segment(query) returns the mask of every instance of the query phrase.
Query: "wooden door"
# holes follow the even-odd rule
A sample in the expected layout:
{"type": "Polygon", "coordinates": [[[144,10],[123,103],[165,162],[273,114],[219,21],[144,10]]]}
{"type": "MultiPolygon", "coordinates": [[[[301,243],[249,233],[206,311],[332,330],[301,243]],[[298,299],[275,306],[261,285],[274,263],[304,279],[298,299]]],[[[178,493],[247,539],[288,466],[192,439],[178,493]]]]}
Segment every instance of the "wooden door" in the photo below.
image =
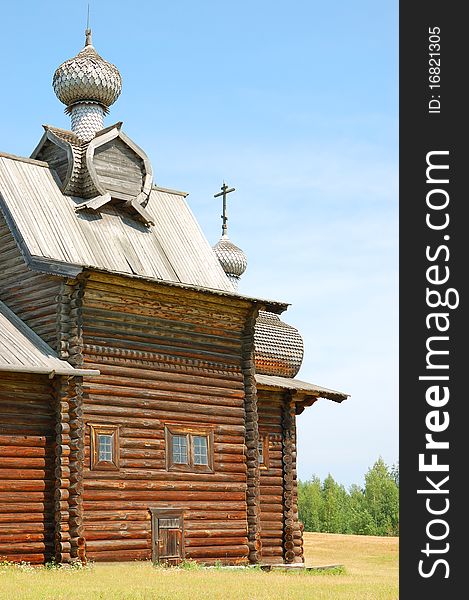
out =
{"type": "Polygon", "coordinates": [[[168,510],[152,510],[152,553],[153,561],[157,563],[173,564],[177,564],[181,562],[184,556],[183,531],[183,515],[180,511],[168,510]]]}

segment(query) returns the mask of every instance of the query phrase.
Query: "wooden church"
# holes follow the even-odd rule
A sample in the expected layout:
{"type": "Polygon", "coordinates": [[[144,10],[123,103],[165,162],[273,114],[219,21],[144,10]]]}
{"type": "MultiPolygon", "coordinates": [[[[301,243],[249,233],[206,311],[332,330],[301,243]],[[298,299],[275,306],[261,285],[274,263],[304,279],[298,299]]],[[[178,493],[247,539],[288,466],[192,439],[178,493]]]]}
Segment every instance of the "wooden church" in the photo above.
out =
{"type": "Polygon", "coordinates": [[[155,186],[151,163],[143,150],[123,132],[121,121],[105,128],[104,117],[121,92],[120,71],[96,52],[88,29],[84,49],[57,68],[52,81],[55,93],[71,116],[71,131],[48,126],[30,158],[0,153],[0,560],[42,562],[151,560],[176,564],[184,559],[230,564],[303,563],[302,530],[298,518],[296,476],[296,416],[321,397],[340,402],[348,395],[294,379],[303,359],[303,342],[297,330],[279,319],[287,304],[241,295],[236,286],[246,266],[246,255],[228,239],[225,218],[222,238],[212,249],[187,206],[184,192],[155,186]]]}

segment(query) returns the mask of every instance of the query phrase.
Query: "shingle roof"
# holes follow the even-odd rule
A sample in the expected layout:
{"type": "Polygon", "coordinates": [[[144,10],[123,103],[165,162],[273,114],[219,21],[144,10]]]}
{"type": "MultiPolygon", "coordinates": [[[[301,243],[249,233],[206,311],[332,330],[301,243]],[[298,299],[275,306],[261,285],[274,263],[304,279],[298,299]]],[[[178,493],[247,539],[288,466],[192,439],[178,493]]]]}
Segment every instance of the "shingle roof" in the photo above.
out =
{"type": "Polygon", "coordinates": [[[256,374],[255,376],[257,384],[270,388],[285,389],[309,393],[318,397],[332,400],[337,402],[341,402],[349,397],[349,394],[329,389],[310,383],[291,378],[260,374],[256,374]]]}
{"type": "Polygon", "coordinates": [[[84,267],[95,268],[111,272],[191,285],[234,293],[234,287],[227,278],[182,195],[176,192],[152,189],[146,208],[156,224],[148,229],[111,205],[104,207],[98,215],[87,211],[75,212],[79,199],[63,195],[51,169],[43,162],[0,155],[0,204],[6,219],[25,255],[55,272],[66,275],[77,273],[84,267]]]}
{"type": "Polygon", "coordinates": [[[256,371],[265,375],[271,375],[287,377],[295,377],[301,366],[304,352],[303,341],[297,329],[282,321],[277,315],[267,311],[260,311],[255,328],[255,349],[256,371]]]}
{"type": "Polygon", "coordinates": [[[24,372],[33,373],[51,374],[76,376],[98,374],[100,371],[76,369],[66,362],[58,358],[57,354],[0,300],[0,371],[24,372]]]}

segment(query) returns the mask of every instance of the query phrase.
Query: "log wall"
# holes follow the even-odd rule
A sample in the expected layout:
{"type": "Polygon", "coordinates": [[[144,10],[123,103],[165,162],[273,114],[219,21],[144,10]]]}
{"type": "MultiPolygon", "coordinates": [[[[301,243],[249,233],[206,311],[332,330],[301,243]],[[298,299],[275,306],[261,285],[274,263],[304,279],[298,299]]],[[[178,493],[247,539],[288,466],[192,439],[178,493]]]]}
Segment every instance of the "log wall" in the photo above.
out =
{"type": "Polygon", "coordinates": [[[296,470],[296,427],[293,403],[289,393],[283,391],[265,390],[258,390],[259,430],[261,437],[269,436],[268,467],[260,468],[262,562],[276,564],[284,562],[303,562],[302,537],[298,517],[297,483],[296,470]]]}
{"type": "Polygon", "coordinates": [[[151,559],[151,527],[150,508],[179,508],[184,510],[184,536],[185,556],[209,563],[218,560],[237,563],[247,562],[249,554],[246,505],[247,469],[245,446],[245,396],[242,353],[244,333],[250,304],[242,300],[226,302],[224,298],[93,273],[86,282],[82,305],[83,366],[100,368],[101,376],[85,381],[83,393],[85,434],[84,492],[83,498],[84,524],[87,557],[95,561],[151,559]],[[170,471],[166,469],[165,423],[208,427],[214,432],[214,473],[197,473],[170,471]],[[91,470],[90,426],[94,424],[119,425],[120,453],[118,470],[91,470]]]}
{"type": "Polygon", "coordinates": [[[303,543],[302,532],[299,521],[298,512],[297,472],[296,431],[295,403],[291,392],[287,390],[282,408],[283,446],[284,514],[284,533],[283,537],[284,557],[285,562],[290,563],[295,563],[304,562],[303,551],[303,543]]]}
{"type": "Polygon", "coordinates": [[[283,563],[283,524],[284,520],[283,493],[282,431],[282,419],[283,393],[258,390],[259,431],[262,438],[268,435],[268,468],[261,467],[260,472],[261,524],[262,554],[262,563],[283,563]]]}
{"type": "Polygon", "coordinates": [[[57,304],[57,299],[62,283],[61,278],[29,270],[14,238],[9,229],[1,212],[0,213],[0,299],[45,341],[56,350],[57,344],[56,326],[57,304]]]}
{"type": "Polygon", "coordinates": [[[0,560],[25,561],[40,563],[50,560],[54,554],[54,446],[55,438],[53,396],[53,390],[51,382],[47,376],[40,375],[4,373],[0,374],[0,560]]]}

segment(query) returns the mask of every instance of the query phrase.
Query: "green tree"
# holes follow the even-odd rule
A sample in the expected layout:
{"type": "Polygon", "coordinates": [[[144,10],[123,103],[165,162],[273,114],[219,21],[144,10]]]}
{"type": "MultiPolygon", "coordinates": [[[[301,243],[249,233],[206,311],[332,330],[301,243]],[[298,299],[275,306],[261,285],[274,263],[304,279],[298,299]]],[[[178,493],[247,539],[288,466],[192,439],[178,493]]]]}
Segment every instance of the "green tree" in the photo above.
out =
{"type": "Polygon", "coordinates": [[[349,525],[350,533],[360,535],[377,535],[376,526],[372,517],[366,505],[366,500],[364,490],[354,483],[349,490],[349,498],[350,516],[349,525]]]}
{"type": "Polygon", "coordinates": [[[319,514],[321,522],[321,531],[333,533],[341,533],[347,530],[347,521],[346,517],[348,510],[348,497],[345,488],[334,480],[330,473],[324,481],[322,488],[322,504],[320,508],[319,514]]]}
{"type": "Polygon", "coordinates": [[[398,535],[399,529],[399,491],[395,481],[389,469],[381,457],[380,457],[370,469],[365,476],[365,493],[366,507],[373,519],[376,529],[376,535],[398,535]]]}
{"type": "Polygon", "coordinates": [[[399,460],[397,463],[393,464],[393,465],[391,468],[391,476],[395,482],[398,488],[399,488],[399,460]]]}
{"type": "Polygon", "coordinates": [[[320,513],[322,502],[321,481],[318,477],[314,476],[308,481],[298,483],[298,495],[299,519],[303,522],[306,531],[321,531],[320,513]]]}

